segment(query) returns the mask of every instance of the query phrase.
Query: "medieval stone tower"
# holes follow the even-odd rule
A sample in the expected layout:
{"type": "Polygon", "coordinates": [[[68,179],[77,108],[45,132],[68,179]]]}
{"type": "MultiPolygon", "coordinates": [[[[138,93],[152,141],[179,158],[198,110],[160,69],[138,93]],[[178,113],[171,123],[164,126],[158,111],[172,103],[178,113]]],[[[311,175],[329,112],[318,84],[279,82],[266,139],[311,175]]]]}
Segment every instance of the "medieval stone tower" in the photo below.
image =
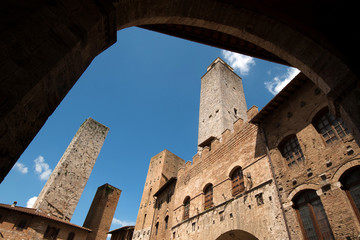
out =
{"type": "Polygon", "coordinates": [[[87,240],[105,240],[109,231],[115,212],[119,198],[120,198],[121,190],[112,186],[108,184],[104,184],[98,188],[84,223],[83,226],[92,230],[92,232],[88,235],[87,240]]]}
{"type": "Polygon", "coordinates": [[[88,118],[80,127],[76,134],[67,148],[38,197],[34,205],[36,209],[47,214],[58,217],[65,220],[70,221],[82,193],[93,168],[96,160],[104,142],[109,129],[103,125],[90,118],[88,118]]]}
{"type": "Polygon", "coordinates": [[[141,237],[141,240],[150,239],[150,232],[152,224],[154,217],[155,207],[154,209],[155,200],[153,196],[170,178],[177,176],[178,169],[184,166],[185,162],[184,160],[167,150],[163,150],[163,151],[151,158],[143,193],[138,214],[135,227],[134,234],[137,238],[141,237]]]}
{"type": "Polygon", "coordinates": [[[226,129],[233,130],[233,123],[240,118],[246,121],[247,119],[247,109],[245,97],[241,79],[238,75],[234,73],[233,69],[221,59],[217,57],[207,69],[207,71],[201,79],[200,108],[199,115],[198,146],[203,147],[209,145],[212,140],[219,137],[226,129]]]}

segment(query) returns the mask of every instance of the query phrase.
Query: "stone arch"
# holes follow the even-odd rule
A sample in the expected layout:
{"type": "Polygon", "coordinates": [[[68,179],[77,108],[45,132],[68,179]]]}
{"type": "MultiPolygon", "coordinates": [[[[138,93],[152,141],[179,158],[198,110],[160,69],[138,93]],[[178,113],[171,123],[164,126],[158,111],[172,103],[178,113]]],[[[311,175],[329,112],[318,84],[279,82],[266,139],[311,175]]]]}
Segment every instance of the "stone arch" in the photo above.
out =
{"type": "Polygon", "coordinates": [[[332,181],[334,182],[338,182],[343,174],[347,171],[356,166],[360,166],[360,158],[357,158],[342,165],[337,169],[332,177],[332,181]]]}
{"type": "MultiPolygon", "coordinates": [[[[324,93],[336,98],[353,84],[358,82],[356,64],[350,61],[352,56],[357,56],[356,47],[346,43],[339,44],[338,39],[334,42],[331,35],[358,44],[356,38],[334,33],[328,34],[329,27],[345,33],[342,27],[334,27],[335,22],[324,6],[313,6],[303,1],[295,2],[290,4],[286,1],[278,1],[282,8],[264,1],[247,1],[169,0],[150,1],[146,0],[85,1],[61,1],[56,4],[40,1],[33,2],[30,9],[26,1],[7,1],[4,11],[8,12],[3,26],[13,26],[2,31],[2,46],[6,50],[1,59],[5,63],[0,89],[7,89],[0,97],[1,114],[0,119],[0,151],[2,158],[0,165],[0,182],[6,176],[18,158],[90,63],[97,55],[116,42],[116,31],[133,26],[149,27],[160,26],[170,27],[164,32],[173,35],[179,35],[176,26],[183,26],[185,30],[189,27],[196,30],[185,36],[193,35],[195,41],[201,39],[201,31],[207,31],[216,36],[208,44],[219,47],[223,47],[222,36],[231,36],[236,42],[228,42],[228,47],[240,52],[243,48],[237,44],[249,44],[256,47],[267,56],[277,57],[290,65],[298,68],[318,86],[324,93]],[[310,20],[293,18],[292,10],[299,14],[310,9],[310,20]],[[320,30],[313,27],[313,20],[319,21],[320,30]],[[41,32],[35,38],[32,32],[41,32]],[[43,15],[50,11],[51,15],[43,15]],[[20,12],[16,9],[25,10],[20,12]]],[[[358,102],[355,98],[340,108],[341,114],[347,115],[347,125],[354,132],[358,133],[360,122],[358,114],[354,117],[349,114],[358,102]]],[[[347,5],[340,10],[351,11],[352,7],[347,5]]],[[[341,24],[348,25],[345,19],[341,24]]],[[[338,8],[329,10],[338,12],[338,8]]]]}
{"type": "Polygon", "coordinates": [[[116,25],[118,30],[133,26],[172,24],[173,25],[182,25],[211,30],[221,33],[227,34],[251,43],[277,56],[293,66],[298,68],[327,94],[345,78],[351,78],[356,79],[355,75],[351,73],[350,69],[340,58],[320,44],[299,31],[276,19],[272,14],[266,13],[262,14],[257,11],[253,10],[252,6],[236,8],[233,5],[217,1],[198,0],[194,1],[188,0],[176,1],[161,0],[153,4],[144,3],[144,0],[121,1],[116,10],[116,25]],[[321,67],[318,65],[320,60],[321,57],[321,67]],[[333,65],[337,66],[335,71],[333,65]],[[343,74],[338,74],[340,70],[343,74]],[[317,54],[310,54],[316,52],[317,54]]]}
{"type": "Polygon", "coordinates": [[[291,202],[294,198],[297,195],[302,192],[306,190],[313,190],[317,191],[319,188],[319,186],[315,184],[303,184],[298,186],[290,192],[287,198],[288,202],[291,202]]]}
{"type": "Polygon", "coordinates": [[[257,240],[259,239],[250,233],[242,230],[231,230],[221,234],[218,238],[217,236],[216,240],[231,240],[235,239],[242,240],[257,240]]]}

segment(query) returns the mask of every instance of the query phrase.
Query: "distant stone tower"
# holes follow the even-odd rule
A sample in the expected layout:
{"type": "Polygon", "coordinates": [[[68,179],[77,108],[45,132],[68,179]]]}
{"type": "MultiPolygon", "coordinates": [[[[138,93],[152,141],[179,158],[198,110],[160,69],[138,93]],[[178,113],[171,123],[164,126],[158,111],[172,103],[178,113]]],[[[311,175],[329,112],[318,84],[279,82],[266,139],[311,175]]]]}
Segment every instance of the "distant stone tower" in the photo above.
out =
{"type": "Polygon", "coordinates": [[[76,134],[67,148],[35,202],[34,207],[38,210],[47,214],[58,217],[65,220],[70,221],[82,193],[94,166],[96,160],[101,149],[109,129],[103,125],[90,118],[88,118],[80,127],[76,134]]]}
{"type": "Polygon", "coordinates": [[[92,230],[92,232],[88,234],[86,240],[106,240],[115,212],[121,192],[121,190],[114,187],[108,184],[103,184],[105,185],[99,187],[94,198],[86,218],[84,222],[83,226],[92,230]]]}
{"type": "Polygon", "coordinates": [[[154,208],[155,200],[152,196],[171,178],[177,176],[178,168],[185,166],[185,161],[179,157],[167,150],[165,150],[151,158],[147,176],[139,209],[133,236],[133,239],[140,239],[144,240],[150,238],[150,232],[154,215],[155,210],[154,208]]]}
{"type": "Polygon", "coordinates": [[[201,79],[200,108],[199,113],[199,121],[198,144],[201,147],[207,146],[213,139],[218,137],[227,129],[233,130],[233,123],[239,118],[247,121],[247,109],[245,97],[241,79],[238,75],[234,73],[233,69],[221,59],[217,58],[207,69],[207,71],[201,79]]]}

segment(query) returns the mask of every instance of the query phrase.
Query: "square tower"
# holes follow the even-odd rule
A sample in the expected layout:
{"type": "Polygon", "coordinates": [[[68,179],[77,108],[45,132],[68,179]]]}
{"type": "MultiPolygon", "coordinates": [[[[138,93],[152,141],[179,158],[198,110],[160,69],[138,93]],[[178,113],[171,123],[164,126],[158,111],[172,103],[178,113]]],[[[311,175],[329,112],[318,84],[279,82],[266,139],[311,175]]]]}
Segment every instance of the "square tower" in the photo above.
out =
{"type": "Polygon", "coordinates": [[[233,123],[240,118],[246,121],[247,119],[247,107],[241,78],[236,74],[232,68],[221,59],[217,57],[207,69],[207,71],[201,79],[200,108],[199,115],[198,146],[203,147],[210,143],[211,139],[218,138],[226,129],[233,130],[233,123]]]}
{"type": "Polygon", "coordinates": [[[49,215],[58,217],[67,221],[70,221],[96,161],[107,135],[109,128],[99,123],[91,118],[88,118],[80,127],[61,158],[39,195],[34,205],[34,208],[49,215]]]}
{"type": "Polygon", "coordinates": [[[147,176],[139,209],[134,232],[133,239],[137,239],[141,240],[150,239],[151,229],[155,212],[155,202],[154,194],[172,178],[177,176],[178,170],[185,165],[185,161],[179,157],[167,150],[163,150],[163,151],[151,158],[150,162],[147,176]]]}

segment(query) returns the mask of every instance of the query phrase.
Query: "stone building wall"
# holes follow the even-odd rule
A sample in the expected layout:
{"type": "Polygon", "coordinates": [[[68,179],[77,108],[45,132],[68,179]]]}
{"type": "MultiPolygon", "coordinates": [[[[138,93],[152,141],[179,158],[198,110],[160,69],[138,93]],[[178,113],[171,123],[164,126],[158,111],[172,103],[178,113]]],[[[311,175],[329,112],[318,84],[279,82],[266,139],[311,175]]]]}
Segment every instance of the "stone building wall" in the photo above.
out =
{"type": "Polygon", "coordinates": [[[174,204],[174,196],[176,184],[176,178],[171,178],[154,196],[156,199],[154,217],[151,234],[151,239],[170,239],[172,223],[174,204]]]}
{"type": "Polygon", "coordinates": [[[88,118],[80,127],[55,168],[38,197],[34,205],[35,208],[42,212],[70,221],[79,200],[99,154],[109,129],[105,126],[90,118],[88,118]]]}
{"type": "Polygon", "coordinates": [[[317,113],[332,104],[320,90],[308,79],[300,73],[296,78],[302,82],[301,86],[298,86],[295,92],[288,96],[288,99],[262,121],[261,126],[265,131],[276,176],[278,182],[285,211],[291,234],[293,239],[303,239],[303,234],[301,228],[299,219],[294,208],[294,198],[299,194],[307,190],[315,190],[321,201],[323,206],[335,239],[355,239],[354,236],[358,236],[360,232],[360,226],[345,191],[341,189],[341,184],[339,180],[343,173],[352,167],[360,165],[360,150],[358,145],[351,134],[328,145],[322,136],[316,129],[312,122],[317,113]],[[281,153],[281,143],[289,134],[295,134],[302,150],[305,160],[299,162],[289,167],[288,163],[281,153]]]}
{"type": "MultiPolygon", "coordinates": [[[[200,155],[196,155],[193,159],[193,163],[188,162],[183,170],[179,170],[174,200],[174,213],[171,239],[216,239],[223,234],[233,230],[240,230],[248,233],[259,239],[286,239],[287,235],[278,197],[263,143],[259,136],[258,129],[255,125],[245,122],[240,119],[234,124],[234,132],[227,130],[221,135],[221,139],[213,142],[209,148],[205,148],[200,155]],[[236,196],[232,196],[230,173],[234,168],[240,166],[243,170],[246,191],[236,196]],[[213,184],[213,197],[214,207],[204,210],[204,187],[209,183],[213,184]],[[188,195],[190,199],[190,218],[183,221],[184,207],[183,202],[188,195]]],[[[252,109],[248,113],[251,117],[257,109],[252,109]]]]}
{"type": "Polygon", "coordinates": [[[154,216],[154,210],[155,200],[153,196],[171,177],[176,177],[178,169],[183,166],[185,161],[174,154],[167,150],[163,150],[163,151],[151,158],[150,162],[147,176],[139,209],[135,227],[133,237],[135,239],[150,239],[151,225],[152,227],[154,216]]]}
{"type": "Polygon", "coordinates": [[[91,230],[89,229],[83,228],[59,219],[57,217],[53,217],[37,212],[33,209],[18,207],[11,207],[8,205],[0,204],[0,227],[1,239],[11,240],[28,239],[32,239],[36,240],[45,239],[45,234],[48,228],[51,227],[57,230],[58,232],[55,239],[62,240],[68,240],[69,235],[73,233],[74,239],[85,240],[88,234],[91,230]],[[20,227],[22,220],[25,223],[24,227],[20,227]]]}

